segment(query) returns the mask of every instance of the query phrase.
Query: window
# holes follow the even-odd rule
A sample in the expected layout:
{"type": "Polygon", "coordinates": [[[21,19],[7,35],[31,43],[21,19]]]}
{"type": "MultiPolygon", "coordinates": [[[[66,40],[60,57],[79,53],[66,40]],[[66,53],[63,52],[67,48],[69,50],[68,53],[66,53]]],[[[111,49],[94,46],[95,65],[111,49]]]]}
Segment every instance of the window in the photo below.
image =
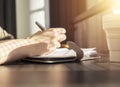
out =
{"type": "Polygon", "coordinates": [[[37,26],[35,25],[35,21],[37,21],[42,25],[47,28],[49,27],[49,0],[30,0],[30,21],[31,29],[31,33],[33,33],[39,30],[37,26]]]}
{"type": "Polygon", "coordinates": [[[35,21],[38,21],[42,25],[47,28],[49,27],[49,0],[16,0],[16,11],[17,27],[17,38],[24,38],[38,31],[40,29],[35,25],[35,21]]]}

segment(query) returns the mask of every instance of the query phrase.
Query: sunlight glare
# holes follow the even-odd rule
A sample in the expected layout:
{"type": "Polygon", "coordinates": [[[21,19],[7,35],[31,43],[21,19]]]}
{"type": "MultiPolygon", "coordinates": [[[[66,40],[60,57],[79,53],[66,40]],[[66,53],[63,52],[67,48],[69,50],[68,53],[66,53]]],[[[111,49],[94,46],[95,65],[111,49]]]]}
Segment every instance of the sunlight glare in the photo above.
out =
{"type": "Polygon", "coordinates": [[[113,13],[116,14],[120,14],[120,4],[119,6],[120,0],[114,0],[115,4],[113,8],[113,13]]]}

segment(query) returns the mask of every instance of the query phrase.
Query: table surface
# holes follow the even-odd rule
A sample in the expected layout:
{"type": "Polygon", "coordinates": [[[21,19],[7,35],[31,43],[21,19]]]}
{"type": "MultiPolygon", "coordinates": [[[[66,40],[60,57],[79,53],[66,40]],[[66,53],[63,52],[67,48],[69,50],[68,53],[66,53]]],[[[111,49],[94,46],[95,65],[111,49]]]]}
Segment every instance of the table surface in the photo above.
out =
{"type": "Polygon", "coordinates": [[[112,63],[105,61],[104,61],[101,59],[97,60],[93,60],[78,62],[63,63],[53,64],[43,64],[39,63],[27,62],[20,61],[13,63],[5,65],[1,65],[0,68],[0,87],[117,87],[115,86],[120,87],[120,63],[112,63]]]}

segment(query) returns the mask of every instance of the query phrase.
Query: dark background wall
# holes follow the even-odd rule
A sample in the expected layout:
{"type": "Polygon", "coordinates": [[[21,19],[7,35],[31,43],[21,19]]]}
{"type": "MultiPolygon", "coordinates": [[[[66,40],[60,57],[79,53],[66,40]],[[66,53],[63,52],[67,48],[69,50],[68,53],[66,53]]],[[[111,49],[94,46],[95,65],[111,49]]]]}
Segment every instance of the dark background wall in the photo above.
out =
{"type": "Polygon", "coordinates": [[[15,0],[0,0],[0,26],[6,30],[10,33],[14,35],[16,38],[16,20],[15,7],[15,0]]]}
{"type": "Polygon", "coordinates": [[[74,33],[72,32],[74,32],[72,24],[74,18],[80,14],[81,13],[85,11],[86,9],[86,0],[50,0],[50,23],[51,27],[62,27],[66,28],[67,32],[67,40],[72,40],[74,35],[73,35],[74,33]]]}

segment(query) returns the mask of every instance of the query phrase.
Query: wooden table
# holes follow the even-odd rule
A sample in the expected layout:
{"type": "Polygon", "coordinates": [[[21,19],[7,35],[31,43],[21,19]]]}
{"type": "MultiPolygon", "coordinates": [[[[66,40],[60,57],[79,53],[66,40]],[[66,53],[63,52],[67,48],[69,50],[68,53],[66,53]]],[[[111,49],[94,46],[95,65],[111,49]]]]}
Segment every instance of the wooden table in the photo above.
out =
{"type": "Polygon", "coordinates": [[[63,63],[55,64],[41,64],[29,62],[18,62],[6,65],[1,65],[0,68],[0,87],[117,87],[115,86],[120,87],[120,63],[112,63],[103,61],[101,59],[97,60],[92,60],[80,62],[63,63]]]}

